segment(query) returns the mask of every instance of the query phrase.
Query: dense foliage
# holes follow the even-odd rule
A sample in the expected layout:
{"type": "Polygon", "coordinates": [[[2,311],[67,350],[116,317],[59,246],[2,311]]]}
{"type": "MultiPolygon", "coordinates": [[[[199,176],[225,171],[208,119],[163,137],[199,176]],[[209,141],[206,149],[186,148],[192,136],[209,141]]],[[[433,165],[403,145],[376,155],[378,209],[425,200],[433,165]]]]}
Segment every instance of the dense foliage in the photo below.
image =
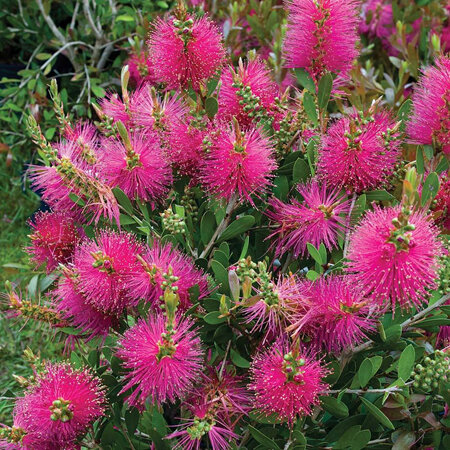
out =
{"type": "MultiPolygon", "coordinates": [[[[137,19],[154,10],[152,1],[136,11],[125,2],[76,2],[57,11],[74,18],[79,7],[85,12],[79,38],[49,25],[49,3],[35,2],[44,20],[70,61],[76,74],[70,83],[55,77],[45,86],[56,53],[40,55],[44,65],[21,73],[31,91],[39,85],[40,97],[53,108],[48,117],[39,117],[20,85],[11,90],[2,113],[24,136],[23,121],[40,158],[26,169],[32,186],[49,208],[32,217],[27,252],[35,271],[22,277],[23,286],[7,283],[4,307],[8,321],[35,321],[60,344],[61,355],[51,361],[41,356],[38,341],[23,353],[30,366],[2,396],[15,405],[9,421],[0,428],[0,449],[101,449],[299,449],[303,448],[370,449],[448,448],[450,381],[450,267],[448,255],[450,220],[449,138],[450,112],[449,6],[440,1],[330,0],[251,1],[246,2],[181,1],[152,21],[146,43],[138,41],[121,73],[118,92],[109,89],[108,76],[99,65],[109,44],[128,39],[137,19]]],[[[156,2],[159,8],[169,8],[170,2],[156,2]]]]}

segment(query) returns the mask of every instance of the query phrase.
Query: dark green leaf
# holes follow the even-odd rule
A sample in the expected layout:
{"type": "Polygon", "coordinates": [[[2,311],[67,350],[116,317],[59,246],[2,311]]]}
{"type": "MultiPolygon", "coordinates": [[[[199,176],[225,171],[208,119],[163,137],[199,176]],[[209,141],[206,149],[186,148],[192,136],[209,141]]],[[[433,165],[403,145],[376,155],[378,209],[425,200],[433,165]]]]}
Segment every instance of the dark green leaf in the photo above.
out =
{"type": "Polygon", "coordinates": [[[252,215],[248,215],[233,221],[224,231],[220,236],[220,240],[228,240],[233,238],[247,231],[255,224],[255,219],[252,215]]]}
{"type": "Polygon", "coordinates": [[[391,421],[388,418],[379,408],[369,401],[363,397],[361,397],[361,400],[364,405],[375,419],[384,426],[392,430],[396,429],[395,428],[391,421]]]}
{"type": "Polygon", "coordinates": [[[312,122],[314,126],[318,126],[318,116],[315,102],[313,96],[308,92],[304,92],[302,101],[304,109],[309,120],[312,122]]]}
{"type": "Polygon", "coordinates": [[[332,89],[333,79],[331,73],[327,73],[320,79],[318,87],[318,105],[320,110],[325,110],[328,104],[330,97],[332,89]]]}
{"type": "Polygon", "coordinates": [[[138,410],[134,407],[131,408],[126,410],[125,413],[125,422],[128,432],[130,435],[134,435],[138,425],[140,415],[138,410]]]}
{"type": "Polygon", "coordinates": [[[114,195],[118,202],[120,206],[122,206],[126,212],[130,215],[133,215],[133,207],[131,202],[127,195],[118,187],[114,187],[113,190],[114,195]]]}
{"type": "Polygon", "coordinates": [[[226,268],[219,262],[215,260],[211,261],[211,267],[214,273],[216,280],[220,285],[221,283],[221,287],[220,291],[223,292],[228,292],[228,272],[226,268]]]}
{"type": "Polygon", "coordinates": [[[305,88],[311,93],[315,95],[316,91],[316,88],[313,80],[309,74],[305,69],[301,68],[296,68],[294,70],[297,80],[300,85],[301,86],[305,88]]]}
{"type": "Polygon", "coordinates": [[[249,245],[249,240],[251,239],[247,235],[243,245],[239,259],[245,258],[247,254],[247,252],[249,245]]]}
{"type": "Polygon", "coordinates": [[[322,405],[323,409],[331,414],[336,417],[340,418],[344,418],[349,415],[349,411],[347,406],[341,401],[333,397],[322,396],[320,398],[322,405]]]}
{"type": "Polygon", "coordinates": [[[382,201],[383,200],[388,201],[392,201],[396,198],[385,190],[375,190],[366,193],[366,197],[369,202],[376,200],[382,201]]]}
{"type": "Polygon", "coordinates": [[[250,425],[249,424],[248,428],[252,436],[258,443],[262,444],[265,448],[273,450],[281,450],[279,446],[270,438],[257,429],[250,425]]]}
{"type": "Polygon", "coordinates": [[[203,318],[203,319],[205,322],[210,324],[211,325],[217,325],[218,323],[222,323],[226,321],[227,319],[224,317],[218,317],[221,315],[220,311],[213,311],[205,315],[203,318]]]}
{"type": "Polygon", "coordinates": [[[203,215],[200,224],[201,241],[206,245],[211,239],[214,233],[216,225],[216,220],[214,214],[210,211],[206,211],[203,215]]]}
{"type": "Polygon", "coordinates": [[[371,438],[371,434],[370,430],[361,430],[355,435],[352,441],[351,448],[351,450],[361,450],[366,448],[368,443],[369,442],[371,438]]]}
{"type": "Polygon", "coordinates": [[[417,172],[420,174],[424,174],[425,169],[424,168],[424,162],[423,151],[421,147],[418,147],[416,151],[416,164],[417,172]]]}
{"type": "Polygon", "coordinates": [[[249,368],[250,366],[250,362],[244,358],[237,352],[233,349],[231,349],[230,352],[232,362],[238,367],[243,368],[249,368]]]}
{"type": "Polygon", "coordinates": [[[423,207],[429,200],[433,200],[439,191],[440,183],[437,173],[431,172],[427,177],[423,185],[421,197],[421,203],[423,207]]]}
{"type": "Polygon", "coordinates": [[[359,383],[361,387],[365,387],[370,379],[374,376],[373,370],[374,368],[372,363],[370,359],[369,358],[365,358],[358,370],[358,377],[359,383]]]}
{"type": "Polygon", "coordinates": [[[293,182],[296,183],[307,180],[310,175],[310,169],[308,163],[302,158],[298,158],[295,162],[293,168],[293,182]]]}
{"type": "Polygon", "coordinates": [[[397,118],[403,122],[400,126],[400,131],[404,131],[407,122],[411,112],[412,103],[411,99],[407,99],[400,107],[397,113],[397,118]]]}
{"type": "Polygon", "coordinates": [[[412,370],[414,366],[415,360],[415,350],[413,345],[409,344],[402,352],[399,359],[398,366],[398,376],[406,381],[410,378],[412,370]]]}
{"type": "Polygon", "coordinates": [[[213,97],[210,97],[206,99],[205,105],[205,109],[207,113],[208,117],[212,119],[217,113],[218,111],[218,103],[217,99],[213,97]]]}

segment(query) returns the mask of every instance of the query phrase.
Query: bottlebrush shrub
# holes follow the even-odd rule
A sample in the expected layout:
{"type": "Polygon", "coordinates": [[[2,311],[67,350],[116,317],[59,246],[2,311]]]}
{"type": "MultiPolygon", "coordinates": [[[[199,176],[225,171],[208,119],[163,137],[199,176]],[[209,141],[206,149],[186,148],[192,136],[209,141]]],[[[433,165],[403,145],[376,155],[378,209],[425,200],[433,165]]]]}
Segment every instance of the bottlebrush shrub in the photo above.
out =
{"type": "MultiPolygon", "coordinates": [[[[208,1],[188,10],[182,3],[156,22],[144,54],[159,66],[136,84],[136,61],[122,69],[121,93],[111,93],[93,105],[99,120],[87,124],[65,111],[54,81],[52,91],[61,136],[52,143],[31,114],[27,125],[42,162],[29,167],[29,173],[51,211],[38,213],[30,222],[30,243],[26,250],[35,269],[28,286],[8,285],[4,303],[8,320],[39,320],[65,348],[60,361],[45,361],[28,348],[24,357],[31,365],[28,376],[16,376],[16,391],[3,397],[17,396],[11,419],[0,428],[0,447],[10,449],[197,449],[412,448],[448,448],[450,385],[448,330],[450,326],[448,236],[448,163],[443,140],[448,133],[449,116],[444,89],[449,83],[448,56],[437,55],[434,68],[427,68],[410,101],[402,89],[394,97],[365,95],[356,66],[356,1],[287,1],[290,16],[284,43],[274,41],[270,57],[258,48],[246,55],[232,52],[250,45],[230,30],[225,40],[214,21],[197,8],[208,9],[208,1]],[[279,66],[282,52],[291,53],[287,64],[295,68],[287,79],[279,66]],[[437,122],[432,118],[427,92],[434,92],[437,122]],[[427,136],[416,134],[428,127],[427,136]],[[132,75],[134,90],[127,85],[132,75]]],[[[253,1],[256,10],[246,18],[253,28],[264,11],[253,1]]],[[[268,0],[260,3],[271,10],[276,18],[281,6],[268,0]]],[[[232,7],[232,18],[241,11],[232,7]]]]}

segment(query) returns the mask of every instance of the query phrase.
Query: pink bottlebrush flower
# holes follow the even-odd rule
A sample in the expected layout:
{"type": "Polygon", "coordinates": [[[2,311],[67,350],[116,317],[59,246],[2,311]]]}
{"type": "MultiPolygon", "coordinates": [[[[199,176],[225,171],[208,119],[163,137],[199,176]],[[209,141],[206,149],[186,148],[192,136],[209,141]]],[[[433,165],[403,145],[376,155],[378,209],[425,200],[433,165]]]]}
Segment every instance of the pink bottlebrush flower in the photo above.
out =
{"type": "Polygon", "coordinates": [[[368,0],[363,4],[361,20],[359,26],[359,32],[366,34],[371,38],[378,38],[390,55],[394,56],[398,54],[398,51],[394,48],[389,39],[396,31],[393,14],[392,5],[389,1],[383,0],[368,0]]]}
{"type": "Polygon", "coordinates": [[[229,201],[236,195],[241,201],[253,202],[251,195],[255,194],[259,196],[263,194],[271,183],[272,173],[277,167],[274,157],[272,145],[267,137],[263,135],[261,130],[253,129],[242,132],[238,128],[234,129],[225,129],[212,139],[212,145],[202,168],[202,180],[205,187],[211,194],[229,201]]]}
{"type": "Polygon", "coordinates": [[[441,252],[442,246],[438,239],[439,232],[430,222],[430,218],[422,211],[413,211],[408,219],[408,224],[403,227],[398,218],[404,220],[401,206],[382,209],[376,206],[374,211],[368,213],[354,232],[351,237],[347,256],[350,262],[347,270],[352,275],[353,281],[361,287],[365,295],[369,296],[380,304],[390,302],[393,308],[397,305],[405,309],[413,305],[418,308],[426,298],[428,289],[432,289],[436,286],[437,271],[439,266],[437,260],[441,252]]]}
{"type": "Polygon", "coordinates": [[[240,59],[239,66],[236,70],[231,66],[222,73],[221,80],[221,86],[218,97],[219,107],[217,116],[221,121],[228,122],[234,117],[238,120],[239,124],[245,127],[250,127],[258,114],[262,114],[267,117],[267,113],[271,113],[275,103],[275,99],[279,94],[279,89],[276,83],[272,79],[269,71],[263,61],[257,59],[243,64],[240,59]]]}
{"type": "Polygon", "coordinates": [[[439,146],[446,155],[450,156],[450,116],[449,112],[450,94],[450,57],[442,55],[436,62],[436,67],[431,67],[426,70],[418,84],[413,95],[413,113],[407,128],[412,143],[416,144],[435,145],[439,146]]]}
{"type": "Polygon", "coordinates": [[[168,140],[167,156],[172,163],[177,168],[179,174],[191,177],[192,182],[197,182],[199,178],[199,172],[198,168],[201,166],[204,156],[205,151],[204,146],[204,140],[207,135],[208,129],[208,124],[200,121],[193,117],[189,117],[185,120],[175,122],[171,128],[168,140]]]}
{"type": "Polygon", "coordinates": [[[166,143],[168,135],[174,126],[185,119],[189,113],[189,109],[185,103],[176,95],[170,96],[167,93],[162,99],[157,95],[155,90],[151,89],[148,85],[143,85],[140,90],[133,94],[130,101],[131,105],[133,121],[136,127],[141,127],[145,129],[149,128],[157,131],[160,136],[162,143],[166,143]]]}
{"type": "Polygon", "coordinates": [[[142,50],[133,51],[126,62],[128,66],[130,75],[130,81],[137,86],[144,82],[147,82],[151,84],[155,84],[155,75],[153,66],[151,60],[146,52],[142,50]]]}
{"type": "Polygon", "coordinates": [[[125,103],[119,96],[116,92],[108,92],[105,97],[99,100],[99,104],[101,113],[109,118],[111,118],[114,123],[121,121],[126,127],[133,126],[132,118],[133,106],[134,105],[133,98],[137,96],[141,93],[141,89],[137,89],[130,97],[129,102],[125,103]]]}
{"type": "Polygon", "coordinates": [[[450,230],[450,175],[444,173],[440,178],[440,182],[441,182],[439,191],[436,196],[432,205],[431,208],[435,217],[435,222],[440,225],[446,230],[450,230]]]}
{"type": "Polygon", "coordinates": [[[106,395],[99,379],[86,370],[76,370],[66,363],[48,364],[43,372],[37,375],[36,381],[25,393],[24,397],[19,398],[16,402],[15,415],[20,415],[20,421],[27,434],[32,437],[34,441],[44,444],[31,448],[50,448],[54,449],[69,448],[75,448],[76,439],[84,435],[93,422],[104,415],[106,403],[106,395]]]}
{"type": "Polygon", "coordinates": [[[188,309],[191,305],[189,289],[198,284],[200,294],[198,295],[200,299],[206,296],[208,292],[208,284],[206,275],[200,270],[196,268],[192,260],[170,244],[171,243],[163,244],[155,240],[152,247],[144,250],[140,258],[140,262],[129,275],[127,281],[128,293],[129,297],[136,301],[140,299],[144,299],[149,302],[155,307],[161,303],[161,298],[165,289],[163,283],[167,282],[169,277],[173,277],[169,284],[174,288],[180,299],[180,303],[179,307],[183,310],[188,309]]]}
{"type": "Polygon", "coordinates": [[[359,2],[355,0],[287,0],[286,3],[289,13],[288,27],[284,43],[284,52],[287,62],[287,67],[294,68],[304,68],[313,76],[318,79],[327,71],[340,74],[344,79],[352,67],[352,62],[359,55],[356,46],[358,38],[357,31],[359,2]]]}
{"type": "Polygon", "coordinates": [[[71,325],[78,329],[90,339],[99,336],[106,337],[111,327],[115,325],[116,321],[115,317],[107,314],[101,310],[94,308],[86,299],[80,291],[78,284],[78,275],[75,270],[66,269],[62,278],[60,279],[57,287],[51,294],[54,300],[54,304],[57,310],[64,319],[68,320],[71,325]]]}
{"type": "Polygon", "coordinates": [[[172,172],[162,152],[160,141],[155,133],[134,132],[129,134],[129,143],[110,138],[103,141],[103,150],[99,165],[102,175],[110,186],[119,186],[128,197],[154,203],[165,199],[169,187],[172,182],[172,172]]]}
{"type": "Polygon", "coordinates": [[[246,415],[251,408],[251,402],[250,395],[243,383],[244,377],[240,376],[234,375],[226,370],[226,362],[223,362],[214,368],[207,366],[207,373],[191,392],[184,402],[187,409],[189,409],[195,415],[195,411],[208,409],[210,412],[214,411],[214,415],[221,418],[221,421],[230,425],[237,416],[246,415]],[[222,370],[223,363],[225,365],[222,370]]]}
{"type": "Polygon", "coordinates": [[[312,338],[313,346],[319,349],[323,347],[329,352],[337,353],[351,348],[367,339],[366,333],[374,330],[375,326],[374,318],[376,307],[374,308],[368,300],[364,298],[360,290],[343,277],[330,275],[325,278],[321,278],[312,284],[308,296],[310,300],[310,308],[294,315],[289,318],[292,324],[288,329],[293,335],[306,330],[308,335],[312,338]]]}
{"type": "Polygon", "coordinates": [[[38,266],[42,264],[46,263],[47,267],[47,273],[51,272],[61,264],[69,262],[72,258],[75,248],[81,239],[83,234],[82,230],[77,228],[72,218],[63,212],[39,212],[34,217],[34,221],[28,221],[33,233],[29,236],[32,244],[26,250],[31,256],[32,261],[38,266]]]}
{"type": "Polygon", "coordinates": [[[293,276],[280,277],[276,283],[273,282],[265,286],[265,290],[257,289],[257,301],[253,302],[249,299],[250,303],[248,306],[244,303],[244,314],[247,323],[255,322],[251,332],[264,331],[264,337],[263,344],[267,341],[283,334],[288,323],[287,319],[289,310],[296,307],[298,300],[302,297],[304,288],[297,278],[293,276]]]}
{"type": "Polygon", "coordinates": [[[189,319],[183,319],[179,315],[175,320],[174,333],[170,335],[163,315],[150,316],[147,320],[140,319],[136,325],[126,331],[119,343],[117,355],[123,362],[124,367],[130,370],[125,376],[125,383],[122,393],[134,388],[127,400],[130,405],[143,408],[147,397],[151,401],[160,404],[167,401],[173,402],[187,393],[193,384],[199,377],[202,366],[203,354],[200,345],[200,340],[196,331],[191,329],[193,322],[189,319]]]}
{"type": "Polygon", "coordinates": [[[190,84],[196,90],[201,83],[214,75],[222,66],[225,56],[225,50],[221,42],[221,36],[216,26],[206,17],[197,18],[187,15],[177,18],[171,17],[166,20],[158,19],[148,41],[149,53],[157,80],[167,84],[169,88],[185,88],[190,84]]]}
{"type": "MultiPolygon", "coordinates": [[[[84,161],[91,166],[95,165],[97,161],[99,148],[100,144],[98,139],[97,128],[92,124],[88,122],[78,124],[72,129],[65,129],[65,137],[72,145],[69,151],[72,158],[75,158],[79,161],[84,161]]],[[[59,152],[61,156],[66,156],[65,152],[60,150],[59,152]]]]}
{"type": "Polygon", "coordinates": [[[358,192],[375,189],[381,186],[393,172],[401,151],[400,147],[399,134],[396,130],[396,123],[386,111],[376,114],[369,118],[361,117],[357,114],[349,117],[344,117],[340,119],[331,126],[322,140],[322,144],[319,150],[318,171],[318,177],[324,180],[328,186],[337,188],[344,187],[348,190],[358,192]]]}
{"type": "Polygon", "coordinates": [[[74,267],[79,276],[78,287],[88,303],[94,308],[108,315],[119,315],[127,305],[128,299],[126,281],[127,277],[136,269],[137,261],[136,256],[141,250],[140,246],[132,235],[123,232],[119,233],[108,230],[103,230],[96,236],[96,240],[86,240],[75,250],[74,267]]]}
{"type": "Polygon", "coordinates": [[[268,349],[260,352],[253,360],[250,370],[252,381],[249,387],[255,392],[254,406],[265,415],[276,413],[279,419],[287,421],[292,425],[297,416],[310,415],[312,407],[318,405],[320,392],[328,387],[321,380],[329,373],[320,363],[301,350],[290,348],[289,343],[279,340],[268,349]]]}
{"type": "Polygon", "coordinates": [[[349,211],[349,202],[346,198],[341,196],[337,190],[329,191],[324,183],[321,187],[317,181],[313,179],[310,183],[298,186],[297,189],[303,198],[303,203],[293,198],[288,205],[273,197],[269,203],[273,210],[265,212],[278,226],[269,238],[276,237],[275,250],[277,255],[281,255],[288,251],[292,251],[295,258],[306,253],[308,242],[318,248],[322,242],[330,250],[337,245],[338,237],[345,229],[346,217],[349,211]]]}

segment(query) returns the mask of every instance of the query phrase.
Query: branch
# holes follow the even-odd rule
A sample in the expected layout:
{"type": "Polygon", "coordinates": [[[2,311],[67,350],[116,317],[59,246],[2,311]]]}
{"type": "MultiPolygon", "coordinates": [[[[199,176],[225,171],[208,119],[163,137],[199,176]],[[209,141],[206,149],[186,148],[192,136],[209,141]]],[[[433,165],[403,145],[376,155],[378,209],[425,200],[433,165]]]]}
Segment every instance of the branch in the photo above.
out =
{"type": "Polygon", "coordinates": [[[350,237],[350,233],[351,217],[355,204],[356,200],[356,192],[353,194],[351,203],[350,208],[348,213],[348,217],[346,225],[345,243],[344,244],[343,257],[345,258],[347,254],[350,237]]]}
{"type": "Polygon", "coordinates": [[[231,218],[232,211],[233,211],[237,201],[237,194],[234,194],[230,200],[227,206],[225,215],[221,222],[214,233],[211,239],[203,251],[198,258],[204,258],[209,252],[217,239],[222,233],[228,225],[231,218]]]}
{"type": "MultiPolygon", "coordinates": [[[[353,394],[362,395],[368,393],[385,393],[400,392],[404,389],[403,388],[395,386],[394,386],[382,389],[347,389],[327,390],[320,393],[323,394],[339,394],[337,393],[353,394]]],[[[404,385],[407,386],[413,382],[408,383],[404,385]]]]}
{"type": "Polygon", "coordinates": [[[445,303],[449,300],[450,300],[450,294],[447,294],[437,301],[423,310],[419,312],[409,319],[408,319],[401,324],[402,329],[407,327],[412,324],[416,322],[423,317],[433,310],[437,308],[445,303]]]}
{"type": "Polygon", "coordinates": [[[102,31],[97,28],[93,19],[89,4],[89,0],[83,0],[83,10],[86,18],[89,24],[92,29],[97,40],[101,40],[103,39],[103,35],[102,31]]]}

